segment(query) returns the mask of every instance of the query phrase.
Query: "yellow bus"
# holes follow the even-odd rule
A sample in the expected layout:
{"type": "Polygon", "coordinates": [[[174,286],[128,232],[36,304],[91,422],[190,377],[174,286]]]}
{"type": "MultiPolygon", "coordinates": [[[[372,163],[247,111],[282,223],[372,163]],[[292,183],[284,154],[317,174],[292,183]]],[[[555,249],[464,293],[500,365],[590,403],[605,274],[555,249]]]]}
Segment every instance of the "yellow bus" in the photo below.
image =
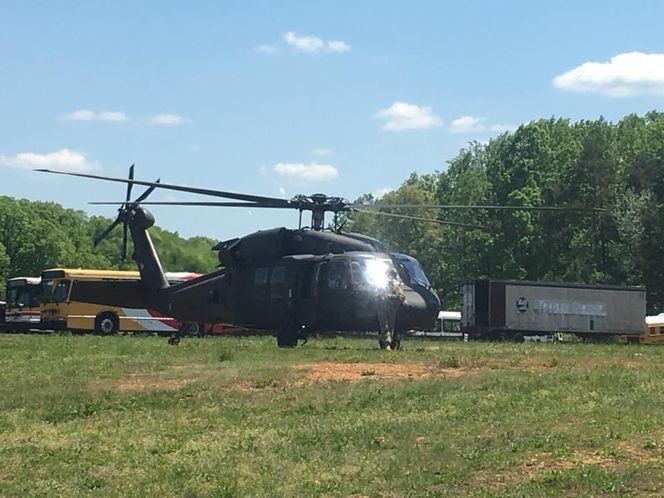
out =
{"type": "Polygon", "coordinates": [[[40,305],[39,298],[41,290],[41,279],[38,277],[17,277],[6,280],[6,298],[5,317],[6,329],[10,331],[25,331],[33,329],[38,329],[40,326],[40,305]]]}
{"type": "Polygon", "coordinates": [[[624,335],[619,337],[620,341],[626,343],[653,344],[664,344],[664,314],[659,314],[661,315],[646,316],[645,322],[644,333],[639,336],[626,336],[624,335]]]}
{"type": "MultiPolygon", "coordinates": [[[[119,331],[134,332],[154,332],[162,334],[170,334],[181,329],[181,324],[171,317],[164,316],[146,307],[139,273],[134,271],[96,270],[55,268],[43,271],[41,276],[42,288],[41,322],[43,328],[54,330],[89,331],[104,335],[114,334],[119,331]]],[[[167,280],[173,283],[195,278],[199,274],[182,272],[184,273],[166,273],[167,280]]],[[[188,333],[199,333],[198,324],[188,324],[188,333]],[[198,328],[192,331],[191,326],[198,328]]]]}

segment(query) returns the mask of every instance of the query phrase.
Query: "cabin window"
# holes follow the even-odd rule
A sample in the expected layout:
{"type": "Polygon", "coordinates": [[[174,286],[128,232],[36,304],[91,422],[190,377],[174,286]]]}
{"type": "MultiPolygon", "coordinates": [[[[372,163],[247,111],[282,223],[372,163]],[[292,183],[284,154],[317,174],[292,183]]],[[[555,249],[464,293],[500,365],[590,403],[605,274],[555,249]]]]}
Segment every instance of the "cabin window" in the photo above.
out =
{"type": "Polygon", "coordinates": [[[349,284],[348,273],[348,268],[345,261],[331,261],[321,266],[319,274],[319,286],[322,289],[337,290],[347,289],[349,284]]]}
{"type": "Polygon", "coordinates": [[[307,298],[311,297],[312,293],[312,281],[314,270],[312,266],[308,265],[304,269],[301,279],[300,284],[300,290],[302,298],[307,298]]]}
{"type": "Polygon", "coordinates": [[[254,280],[254,287],[258,287],[265,286],[268,280],[268,268],[266,267],[256,268],[254,280]]]}
{"type": "Polygon", "coordinates": [[[272,270],[270,280],[270,298],[275,299],[282,299],[287,297],[288,291],[286,277],[287,276],[286,267],[282,266],[278,267],[274,267],[272,270]]]}
{"type": "Polygon", "coordinates": [[[269,268],[266,267],[256,268],[255,272],[253,286],[253,293],[256,298],[264,298],[266,293],[268,277],[269,275],[269,268]]]}

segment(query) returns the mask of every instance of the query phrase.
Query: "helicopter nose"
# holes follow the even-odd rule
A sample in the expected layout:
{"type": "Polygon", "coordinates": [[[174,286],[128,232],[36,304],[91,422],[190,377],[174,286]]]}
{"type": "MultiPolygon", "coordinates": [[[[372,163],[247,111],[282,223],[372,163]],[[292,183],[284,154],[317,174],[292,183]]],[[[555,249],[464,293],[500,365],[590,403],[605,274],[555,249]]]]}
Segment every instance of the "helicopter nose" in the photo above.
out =
{"type": "Polygon", "coordinates": [[[407,287],[404,289],[405,299],[399,311],[397,319],[397,327],[402,330],[428,330],[432,329],[436,318],[440,310],[440,302],[436,294],[431,290],[422,287],[415,288],[407,287]]]}

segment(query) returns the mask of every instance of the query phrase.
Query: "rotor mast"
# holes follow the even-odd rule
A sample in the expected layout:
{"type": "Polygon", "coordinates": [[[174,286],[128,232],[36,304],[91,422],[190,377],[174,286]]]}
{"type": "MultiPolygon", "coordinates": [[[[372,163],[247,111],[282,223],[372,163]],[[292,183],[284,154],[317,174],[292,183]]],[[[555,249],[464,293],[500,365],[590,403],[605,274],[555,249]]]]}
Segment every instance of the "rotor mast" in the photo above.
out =
{"type": "Polygon", "coordinates": [[[315,231],[321,231],[325,229],[325,213],[330,212],[337,213],[341,211],[346,211],[350,210],[348,200],[338,197],[330,197],[324,194],[318,193],[309,196],[303,195],[296,196],[289,201],[292,206],[298,208],[301,214],[304,211],[311,211],[311,229],[315,231]]]}

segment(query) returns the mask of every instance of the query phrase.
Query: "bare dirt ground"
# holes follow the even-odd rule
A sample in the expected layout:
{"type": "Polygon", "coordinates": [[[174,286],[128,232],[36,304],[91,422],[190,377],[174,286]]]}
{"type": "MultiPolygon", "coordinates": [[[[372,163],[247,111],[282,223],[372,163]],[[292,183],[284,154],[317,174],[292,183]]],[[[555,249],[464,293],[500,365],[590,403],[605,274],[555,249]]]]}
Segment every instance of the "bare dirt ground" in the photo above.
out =
{"type": "MultiPolygon", "coordinates": [[[[471,479],[478,484],[495,489],[512,483],[538,479],[552,472],[563,471],[589,466],[595,466],[607,471],[624,468],[637,462],[641,464],[657,462],[661,462],[662,458],[661,442],[642,440],[644,441],[621,441],[602,449],[577,449],[569,456],[562,458],[554,458],[551,454],[543,453],[531,455],[517,466],[497,472],[479,471],[471,479]]],[[[662,440],[662,435],[656,435],[656,439],[662,440]]]]}
{"type": "Polygon", "coordinates": [[[318,362],[295,365],[291,368],[302,371],[307,379],[314,382],[345,381],[355,382],[364,379],[375,379],[379,380],[392,379],[420,379],[434,377],[449,377],[454,378],[469,374],[469,370],[458,368],[438,368],[437,365],[417,362],[405,363],[368,363],[364,362],[352,363],[318,362]]]}

